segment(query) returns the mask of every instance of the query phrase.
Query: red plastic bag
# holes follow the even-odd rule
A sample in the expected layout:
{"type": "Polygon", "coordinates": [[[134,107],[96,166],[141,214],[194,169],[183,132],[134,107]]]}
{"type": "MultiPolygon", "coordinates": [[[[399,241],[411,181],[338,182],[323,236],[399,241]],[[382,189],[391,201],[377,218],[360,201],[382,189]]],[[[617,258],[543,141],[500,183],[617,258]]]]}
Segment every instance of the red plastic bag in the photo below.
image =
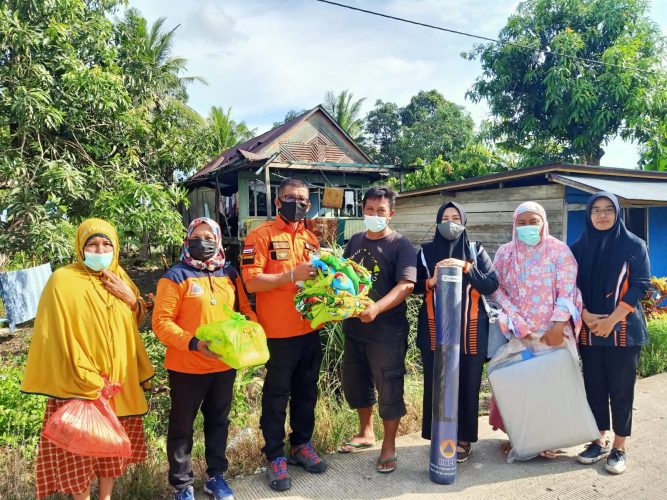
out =
{"type": "Polygon", "coordinates": [[[494,430],[498,429],[506,433],[504,423],[498,407],[494,397],[492,397],[489,416],[489,423],[494,430]]]}
{"type": "Polygon", "coordinates": [[[57,446],[67,451],[81,456],[102,457],[114,457],[129,458],[132,454],[130,441],[118,418],[114,413],[105,397],[101,397],[96,400],[70,400],[52,414],[44,427],[42,436],[57,446]]]}

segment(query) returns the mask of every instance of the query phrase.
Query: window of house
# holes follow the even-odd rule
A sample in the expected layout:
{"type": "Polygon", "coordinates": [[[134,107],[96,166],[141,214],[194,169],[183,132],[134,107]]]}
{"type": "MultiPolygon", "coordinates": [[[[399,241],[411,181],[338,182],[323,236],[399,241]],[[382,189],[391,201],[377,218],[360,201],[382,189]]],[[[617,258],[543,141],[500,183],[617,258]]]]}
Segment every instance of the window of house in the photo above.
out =
{"type": "MultiPolygon", "coordinates": [[[[266,197],[266,189],[265,185],[262,181],[254,180],[249,182],[249,217],[263,217],[267,216],[266,197]]],[[[270,185],[271,192],[270,215],[275,215],[275,206],[273,203],[273,199],[275,198],[277,190],[277,185],[270,185]]]]}

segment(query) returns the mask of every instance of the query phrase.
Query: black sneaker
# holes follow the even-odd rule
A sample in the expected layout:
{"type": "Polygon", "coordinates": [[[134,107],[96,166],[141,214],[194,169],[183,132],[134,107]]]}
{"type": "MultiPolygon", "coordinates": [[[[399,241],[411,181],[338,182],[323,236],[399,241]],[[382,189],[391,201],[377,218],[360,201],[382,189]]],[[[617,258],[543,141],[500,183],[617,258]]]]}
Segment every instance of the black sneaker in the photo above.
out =
{"type": "Polygon", "coordinates": [[[613,448],[608,456],[605,468],[610,473],[615,475],[622,474],[626,469],[626,462],[625,451],[613,448]]]}
{"type": "Polygon", "coordinates": [[[603,447],[595,441],[589,444],[584,451],[579,454],[577,458],[580,463],[589,465],[601,460],[609,455],[610,449],[608,440],[603,447]]]}
{"type": "Polygon", "coordinates": [[[285,457],[278,457],[267,464],[267,475],[269,487],[276,491],[285,491],[291,488],[291,478],[290,478],[285,457]]]}

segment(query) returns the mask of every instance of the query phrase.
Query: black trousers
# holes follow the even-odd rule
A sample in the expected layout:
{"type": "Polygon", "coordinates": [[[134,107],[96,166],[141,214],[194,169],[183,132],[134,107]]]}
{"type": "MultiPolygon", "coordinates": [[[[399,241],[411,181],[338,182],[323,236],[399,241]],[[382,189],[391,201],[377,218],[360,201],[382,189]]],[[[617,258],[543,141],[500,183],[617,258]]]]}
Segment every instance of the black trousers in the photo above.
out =
{"type": "Polygon", "coordinates": [[[194,475],[191,462],[191,455],[193,443],[193,424],[200,407],[204,418],[205,455],[208,475],[221,474],[228,469],[226,454],[229,420],[236,370],[206,374],[189,374],[169,370],[169,378],[171,405],[167,439],[167,453],[169,465],[168,481],[175,489],[182,489],[194,482],[194,475]]]}
{"type": "Polygon", "coordinates": [[[290,422],[291,432],[289,437],[291,446],[297,446],[308,442],[311,438],[314,430],[315,408],[318,393],[317,388],[322,352],[319,330],[307,334],[288,338],[268,338],[267,342],[270,354],[270,358],[266,365],[266,374],[262,395],[262,412],[260,424],[265,442],[263,452],[269,461],[284,456],[284,448],[286,413],[288,402],[290,407],[290,422]]]}
{"type": "Polygon", "coordinates": [[[617,436],[626,437],[631,435],[632,419],[632,408],[634,397],[634,389],[641,346],[616,347],[596,346],[580,346],[580,354],[582,362],[584,381],[588,402],[600,431],[610,430],[610,418],[609,411],[611,407],[611,419],[613,431],[617,436]]]}
{"type": "MultiPolygon", "coordinates": [[[[458,416],[458,441],[477,442],[478,435],[479,396],[483,367],[487,357],[483,354],[470,355],[461,353],[460,358],[459,377],[458,416]]],[[[424,373],[424,384],[422,430],[422,437],[430,440],[431,434],[433,399],[433,376],[434,352],[429,350],[421,350],[424,373]]]]}

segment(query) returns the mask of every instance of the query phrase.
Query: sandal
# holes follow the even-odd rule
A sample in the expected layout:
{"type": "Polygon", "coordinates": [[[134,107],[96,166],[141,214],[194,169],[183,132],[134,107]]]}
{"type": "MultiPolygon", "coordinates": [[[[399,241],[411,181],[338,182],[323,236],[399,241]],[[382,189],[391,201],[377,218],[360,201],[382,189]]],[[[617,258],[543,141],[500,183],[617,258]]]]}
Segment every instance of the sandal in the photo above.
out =
{"type": "Polygon", "coordinates": [[[556,450],[545,450],[539,454],[539,456],[548,459],[555,459],[557,455],[557,454],[556,450]]]}
{"type": "Polygon", "coordinates": [[[377,461],[377,465],[376,469],[378,473],[390,473],[396,470],[396,464],[392,467],[385,468],[381,466],[391,462],[397,463],[397,456],[396,455],[383,459],[378,457],[377,461]]]}
{"type": "Polygon", "coordinates": [[[374,443],[364,443],[356,442],[349,440],[341,445],[337,450],[337,452],[343,454],[355,452],[370,448],[376,444],[374,443]],[[346,447],[352,448],[347,450],[346,447]]]}
{"type": "Polygon", "coordinates": [[[502,441],[500,445],[500,449],[506,456],[511,451],[512,447],[511,442],[509,441],[502,441]]]}
{"type": "Polygon", "coordinates": [[[457,443],[457,451],[456,449],[457,455],[457,463],[461,463],[465,461],[469,458],[471,451],[471,443],[469,442],[465,443],[459,440],[457,443]],[[459,452],[458,448],[460,448],[464,451],[459,452]]]}

